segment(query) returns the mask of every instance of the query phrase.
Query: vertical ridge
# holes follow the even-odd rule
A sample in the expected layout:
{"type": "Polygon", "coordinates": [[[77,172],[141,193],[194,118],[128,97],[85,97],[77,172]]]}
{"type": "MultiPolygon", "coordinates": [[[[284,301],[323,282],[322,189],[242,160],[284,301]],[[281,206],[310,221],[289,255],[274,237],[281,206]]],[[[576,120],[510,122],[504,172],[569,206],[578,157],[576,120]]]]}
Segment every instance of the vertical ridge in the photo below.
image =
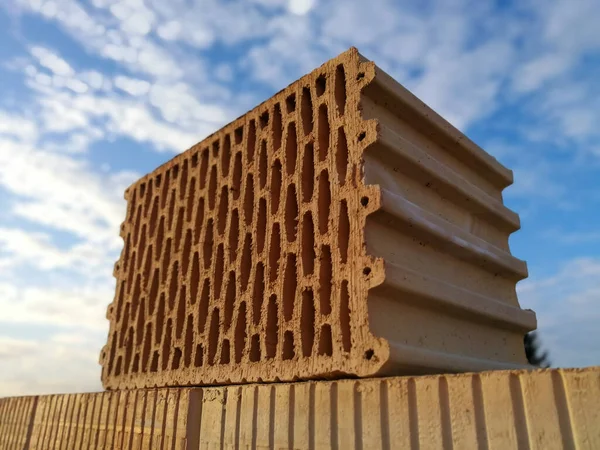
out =
{"type": "Polygon", "coordinates": [[[108,447],[111,449],[120,448],[115,445],[119,435],[118,430],[118,412],[120,405],[122,401],[122,397],[127,395],[127,391],[115,391],[116,400],[116,404],[114,407],[114,411],[113,415],[114,417],[113,422],[113,426],[111,443],[111,447],[108,447]]]}
{"type": "Polygon", "coordinates": [[[163,408],[162,415],[162,419],[160,427],[160,431],[156,438],[160,440],[160,445],[157,447],[161,449],[167,448],[165,446],[167,422],[168,409],[168,405],[169,397],[172,391],[169,389],[164,390],[165,394],[163,401],[162,410],[163,408]]]}
{"type": "Polygon", "coordinates": [[[381,421],[381,427],[382,449],[385,450],[391,450],[390,436],[389,403],[388,381],[383,379],[380,383],[380,399],[381,411],[380,415],[381,421]]]}
{"type": "Polygon", "coordinates": [[[53,403],[54,399],[54,395],[47,397],[48,401],[47,402],[47,406],[45,409],[46,415],[45,413],[45,418],[42,418],[42,423],[43,431],[40,436],[41,437],[38,441],[38,446],[46,441],[46,439],[50,425],[53,403]]]}
{"type": "Polygon", "coordinates": [[[76,444],[79,440],[79,444],[78,448],[81,449],[83,442],[83,438],[86,432],[85,421],[87,416],[87,412],[89,405],[89,397],[81,395],[81,403],[80,411],[83,410],[83,414],[81,418],[77,422],[76,427],[77,425],[76,444]],[[83,426],[82,424],[83,421],[83,426]]]}
{"type": "Polygon", "coordinates": [[[69,425],[72,421],[72,413],[74,405],[74,395],[67,395],[67,402],[64,414],[64,425],[62,428],[61,433],[60,444],[61,442],[60,448],[67,448],[67,444],[69,428],[69,425]]]}
{"type": "Polygon", "coordinates": [[[362,425],[363,427],[362,408],[362,396],[359,383],[357,381],[354,385],[353,395],[354,405],[354,415],[355,449],[358,450],[363,450],[363,432],[362,425]]]}
{"type": "Polygon", "coordinates": [[[133,447],[135,432],[135,422],[137,410],[138,402],[138,393],[141,392],[137,390],[132,392],[133,394],[133,410],[131,413],[131,422],[129,425],[127,419],[128,413],[127,409],[131,409],[131,402],[128,403],[126,410],[124,413],[125,420],[124,421],[124,436],[128,435],[128,449],[134,448],[133,447]]]}
{"type": "Polygon", "coordinates": [[[13,399],[7,399],[6,404],[7,402],[7,409],[6,418],[7,422],[6,443],[7,446],[11,446],[14,441],[16,437],[16,433],[15,430],[16,426],[15,413],[14,414],[15,409],[15,405],[17,402],[13,399]]]}
{"type": "Polygon", "coordinates": [[[59,400],[60,400],[58,395],[52,395],[52,410],[51,416],[49,421],[48,419],[48,431],[47,437],[44,438],[44,444],[49,444],[52,439],[53,434],[55,429],[57,425],[57,412],[59,400]]]}
{"type": "Polygon", "coordinates": [[[176,396],[174,413],[173,418],[173,433],[171,447],[173,449],[178,448],[176,447],[177,441],[178,420],[179,412],[179,408],[181,397],[181,390],[177,389],[176,392],[176,396]]]}
{"type": "Polygon", "coordinates": [[[568,404],[564,380],[562,373],[560,369],[552,372],[552,382],[560,430],[563,440],[564,449],[575,449],[574,436],[572,426],[572,415],[568,404]]]}
{"type": "Polygon", "coordinates": [[[83,444],[87,439],[87,448],[89,449],[91,446],[91,442],[93,438],[94,432],[94,416],[96,412],[96,405],[102,394],[97,393],[92,395],[91,399],[92,403],[92,407],[88,416],[86,413],[86,420],[84,424],[86,431],[83,436],[82,443],[80,448],[84,448],[83,444]],[[89,416],[89,422],[87,419],[89,416]]]}
{"type": "Polygon", "coordinates": [[[311,382],[309,385],[309,404],[308,419],[309,449],[314,450],[315,448],[315,419],[316,421],[315,412],[315,383],[311,382]]]}
{"type": "Polygon", "coordinates": [[[440,421],[442,432],[442,436],[443,448],[446,450],[453,450],[452,424],[452,420],[450,408],[450,401],[448,387],[448,382],[446,376],[441,376],[439,379],[439,390],[440,412],[440,421]]]}
{"type": "Polygon", "coordinates": [[[240,444],[240,440],[241,418],[241,408],[242,404],[241,397],[241,391],[237,391],[239,392],[240,399],[239,397],[238,400],[236,404],[236,416],[235,437],[235,449],[238,449],[240,444]]]}
{"type": "Polygon", "coordinates": [[[292,383],[291,385],[289,385],[290,389],[289,394],[289,406],[288,413],[289,417],[288,424],[288,436],[289,448],[292,449],[294,448],[294,432],[295,412],[294,414],[295,408],[295,387],[292,383]]]}
{"type": "Polygon", "coordinates": [[[106,393],[103,393],[99,394],[100,398],[100,402],[99,409],[96,415],[95,421],[96,425],[96,431],[93,442],[91,448],[95,449],[98,448],[101,424],[102,414],[106,393]]]}
{"type": "Polygon", "coordinates": [[[224,446],[226,426],[226,409],[225,405],[227,404],[228,393],[228,389],[223,388],[223,397],[222,401],[223,406],[221,409],[220,433],[220,449],[223,450],[224,446]]]}
{"type": "Polygon", "coordinates": [[[151,396],[153,400],[152,403],[152,409],[151,424],[149,432],[148,445],[151,449],[154,441],[155,431],[155,426],[157,407],[158,400],[159,396],[156,388],[150,391],[153,395],[151,396]]]}
{"type": "Polygon", "coordinates": [[[338,437],[338,387],[337,382],[333,382],[331,386],[330,393],[330,421],[331,443],[332,449],[337,450],[339,446],[338,437]]]}
{"type": "Polygon", "coordinates": [[[269,392],[269,397],[270,395],[269,402],[270,406],[269,407],[269,448],[275,448],[275,407],[276,409],[275,402],[275,386],[271,386],[269,392]]]}
{"type": "Polygon", "coordinates": [[[12,426],[8,434],[9,438],[8,445],[16,447],[20,439],[20,435],[19,430],[21,422],[22,410],[22,401],[23,397],[19,397],[12,400],[13,408],[13,412],[11,415],[12,426]]]}
{"type": "Polygon", "coordinates": [[[254,386],[253,388],[254,392],[253,401],[252,424],[252,448],[255,449],[257,442],[257,425],[258,403],[258,387],[254,386]]]}
{"type": "Polygon", "coordinates": [[[519,448],[527,449],[531,448],[528,429],[527,418],[523,396],[521,380],[519,374],[510,374],[510,380],[509,382],[511,399],[513,404],[514,422],[519,448]]]}
{"type": "Polygon", "coordinates": [[[472,380],[472,386],[474,406],[474,413],[476,430],[476,434],[478,442],[478,450],[489,450],[488,434],[485,413],[485,408],[481,378],[479,374],[474,374],[472,380]]]}
{"type": "Polygon", "coordinates": [[[408,389],[409,423],[410,432],[411,450],[420,450],[419,427],[418,411],[417,398],[416,383],[414,378],[410,378],[407,385],[408,389]]]}

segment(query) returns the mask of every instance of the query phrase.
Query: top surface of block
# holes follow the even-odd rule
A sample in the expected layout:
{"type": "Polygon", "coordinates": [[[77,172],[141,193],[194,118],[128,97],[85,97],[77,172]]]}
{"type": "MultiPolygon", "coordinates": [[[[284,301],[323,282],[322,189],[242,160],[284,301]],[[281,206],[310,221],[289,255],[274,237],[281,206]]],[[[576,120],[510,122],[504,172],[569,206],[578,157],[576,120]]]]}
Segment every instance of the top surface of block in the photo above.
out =
{"type": "Polygon", "coordinates": [[[235,383],[413,372],[452,371],[515,367],[523,364],[522,334],[536,325],[532,314],[519,309],[514,289],[516,281],[526,276],[526,266],[509,254],[508,235],[519,227],[518,217],[502,205],[501,190],[512,181],[512,174],[352,48],[286,88],[278,94],[132,185],[126,192],[127,216],[120,232],[126,244],[115,268],[117,293],[106,314],[110,322],[109,340],[101,355],[103,384],[108,388],[235,383]]]}

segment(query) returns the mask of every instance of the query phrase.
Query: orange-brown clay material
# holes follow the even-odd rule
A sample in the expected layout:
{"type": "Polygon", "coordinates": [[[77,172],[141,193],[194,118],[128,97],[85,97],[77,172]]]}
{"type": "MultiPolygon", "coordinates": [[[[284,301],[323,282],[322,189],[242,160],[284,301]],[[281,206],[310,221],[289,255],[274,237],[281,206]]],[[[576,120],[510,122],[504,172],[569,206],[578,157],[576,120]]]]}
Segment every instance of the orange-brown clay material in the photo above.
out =
{"type": "Polygon", "coordinates": [[[165,449],[348,449],[442,449],[526,449],[539,450],[600,448],[600,367],[584,369],[519,371],[496,371],[473,374],[444,375],[211,387],[116,391],[88,394],[0,399],[0,449],[165,449]],[[19,408],[3,412],[3,406],[14,401],[39,405],[35,411],[19,415],[19,408]]]}
{"type": "Polygon", "coordinates": [[[503,205],[501,190],[512,182],[512,174],[354,49],[350,49],[276,94],[267,101],[133,184],[126,192],[127,214],[121,230],[125,245],[114,271],[117,282],[115,299],[106,312],[110,323],[109,339],[101,354],[102,382],[107,389],[219,384],[323,378],[498,369],[524,367],[523,334],[535,327],[535,314],[519,308],[514,284],[527,275],[526,264],[510,255],[507,237],[520,226],[518,216],[503,205]]]}

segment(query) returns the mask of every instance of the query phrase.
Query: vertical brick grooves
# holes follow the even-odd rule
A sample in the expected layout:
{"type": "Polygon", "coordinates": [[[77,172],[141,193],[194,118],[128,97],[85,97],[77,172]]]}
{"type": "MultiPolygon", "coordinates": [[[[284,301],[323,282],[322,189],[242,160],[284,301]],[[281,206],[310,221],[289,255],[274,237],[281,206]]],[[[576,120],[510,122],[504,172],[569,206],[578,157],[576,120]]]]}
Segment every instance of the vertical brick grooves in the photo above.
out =
{"type": "Polygon", "coordinates": [[[571,424],[573,421],[567,399],[566,390],[563,376],[561,371],[553,371],[551,374],[555,401],[558,417],[561,435],[563,439],[562,443],[565,449],[575,449],[575,445],[573,431],[571,424]]]}
{"type": "Polygon", "coordinates": [[[479,450],[487,450],[489,446],[488,434],[486,422],[484,396],[481,378],[478,374],[474,374],[472,380],[473,403],[475,419],[476,433],[479,450]]]}
{"type": "Polygon", "coordinates": [[[15,448],[20,444],[20,439],[21,434],[19,430],[23,419],[22,418],[24,410],[23,405],[24,398],[19,398],[12,402],[13,406],[12,411],[13,423],[11,429],[12,438],[9,442],[9,445],[15,448]]]}
{"type": "Polygon", "coordinates": [[[521,379],[519,374],[511,374],[509,381],[510,393],[512,402],[514,418],[514,424],[518,441],[519,449],[530,449],[531,447],[529,436],[527,419],[528,421],[528,416],[525,409],[525,405],[523,395],[521,379]]]}
{"type": "Polygon", "coordinates": [[[0,411],[2,423],[0,427],[1,434],[0,435],[0,443],[7,446],[13,436],[11,429],[13,418],[11,409],[12,403],[12,399],[2,399],[0,405],[0,411]]]}
{"type": "Polygon", "coordinates": [[[143,393],[143,391],[133,391],[130,393],[133,397],[133,405],[131,405],[132,402],[128,400],[128,404],[127,409],[124,415],[124,424],[123,428],[124,440],[127,439],[127,447],[132,448],[133,447],[134,437],[136,433],[135,430],[135,424],[136,414],[138,406],[138,399],[139,395],[143,393]],[[127,421],[129,417],[130,421],[127,421]]]}
{"type": "Polygon", "coordinates": [[[7,445],[11,445],[11,441],[14,441],[15,438],[16,440],[17,434],[15,431],[16,422],[15,411],[15,405],[17,402],[13,399],[7,399],[5,402],[5,411],[4,415],[6,422],[6,437],[3,437],[3,439],[7,445]]]}
{"type": "Polygon", "coordinates": [[[105,448],[107,449],[113,447],[114,447],[116,430],[116,412],[119,406],[120,396],[122,392],[117,391],[110,394],[109,408],[106,413],[106,433],[104,437],[105,448]]]}
{"type": "Polygon", "coordinates": [[[76,443],[79,442],[76,448],[81,449],[84,443],[86,432],[88,431],[87,422],[88,411],[90,407],[89,403],[93,401],[93,396],[92,398],[81,396],[81,405],[80,410],[82,414],[77,422],[77,439],[76,443]]]}
{"type": "Polygon", "coordinates": [[[25,397],[21,397],[19,400],[19,408],[20,412],[18,421],[17,434],[15,438],[15,448],[25,448],[26,445],[28,445],[27,441],[27,437],[29,433],[28,427],[31,422],[31,410],[33,410],[35,405],[35,398],[33,402],[29,399],[25,397]]]}
{"type": "MultiPolygon", "coordinates": [[[[32,398],[32,403],[31,408],[29,412],[26,426],[26,432],[25,441],[23,445],[23,449],[29,449],[33,434],[35,423],[35,418],[37,413],[37,409],[38,403],[39,398],[36,396],[32,398]]],[[[0,427],[1,430],[1,424],[0,427]]]]}
{"type": "Polygon", "coordinates": [[[67,395],[65,401],[66,399],[66,405],[63,414],[63,424],[59,428],[59,435],[60,433],[59,443],[62,445],[58,448],[66,448],[68,440],[68,434],[73,423],[72,417],[72,413],[74,405],[74,395],[67,395]]]}
{"type": "Polygon", "coordinates": [[[58,395],[54,395],[49,398],[48,416],[44,423],[44,431],[42,439],[40,443],[42,446],[46,444],[51,442],[51,434],[55,425],[56,421],[56,404],[58,399],[58,395]]]}
{"type": "Polygon", "coordinates": [[[598,439],[598,406],[594,395],[598,391],[599,368],[580,370],[543,370],[527,372],[489,372],[482,374],[447,375],[311,382],[305,383],[174,389],[0,399],[0,447],[4,449],[81,448],[127,449],[142,448],[261,448],[454,448],[564,448],[595,447],[598,439]],[[111,427],[115,441],[106,432],[111,427]]]}
{"type": "Polygon", "coordinates": [[[99,407],[95,413],[95,417],[92,418],[94,424],[94,432],[93,443],[91,444],[91,448],[99,448],[99,441],[100,437],[101,429],[104,424],[102,422],[102,414],[104,410],[104,404],[106,400],[107,394],[104,393],[100,395],[99,403],[99,407]]]}
{"type": "Polygon", "coordinates": [[[12,447],[16,442],[15,442],[18,435],[16,431],[18,426],[18,420],[17,420],[19,412],[19,408],[18,407],[19,403],[19,399],[15,399],[9,403],[9,410],[10,420],[8,430],[8,435],[7,444],[12,447]]]}
{"type": "Polygon", "coordinates": [[[11,420],[9,430],[8,442],[7,442],[10,447],[14,447],[17,443],[17,439],[19,435],[17,431],[19,424],[19,417],[21,412],[19,407],[21,399],[15,399],[10,402],[10,412],[11,420]]]}

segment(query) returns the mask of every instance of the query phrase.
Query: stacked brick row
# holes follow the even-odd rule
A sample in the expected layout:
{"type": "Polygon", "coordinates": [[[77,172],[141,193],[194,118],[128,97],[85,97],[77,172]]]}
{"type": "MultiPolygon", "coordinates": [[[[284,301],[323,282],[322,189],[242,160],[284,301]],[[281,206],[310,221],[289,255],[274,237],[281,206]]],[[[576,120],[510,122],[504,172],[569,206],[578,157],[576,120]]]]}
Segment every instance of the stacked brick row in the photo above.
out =
{"type": "Polygon", "coordinates": [[[153,449],[273,448],[322,449],[488,448],[493,449],[600,449],[600,372],[597,367],[583,370],[542,370],[530,372],[487,372],[480,374],[445,375],[378,379],[198,388],[158,389],[0,399],[0,449],[153,449]],[[31,405],[24,415],[7,413],[5,406],[10,402],[31,405]]]}
{"type": "Polygon", "coordinates": [[[511,182],[511,173],[461,135],[353,48],[284,89],[275,96],[135,183],[126,191],[128,210],[121,231],[125,246],[114,272],[117,282],[115,301],[109,306],[110,335],[101,356],[103,384],[108,388],[120,388],[290,380],[330,377],[508,368],[523,365],[522,335],[536,326],[534,314],[520,309],[515,294],[515,283],[527,275],[525,264],[510,255],[507,237],[519,227],[518,217],[502,205],[501,190],[511,182]]]}

